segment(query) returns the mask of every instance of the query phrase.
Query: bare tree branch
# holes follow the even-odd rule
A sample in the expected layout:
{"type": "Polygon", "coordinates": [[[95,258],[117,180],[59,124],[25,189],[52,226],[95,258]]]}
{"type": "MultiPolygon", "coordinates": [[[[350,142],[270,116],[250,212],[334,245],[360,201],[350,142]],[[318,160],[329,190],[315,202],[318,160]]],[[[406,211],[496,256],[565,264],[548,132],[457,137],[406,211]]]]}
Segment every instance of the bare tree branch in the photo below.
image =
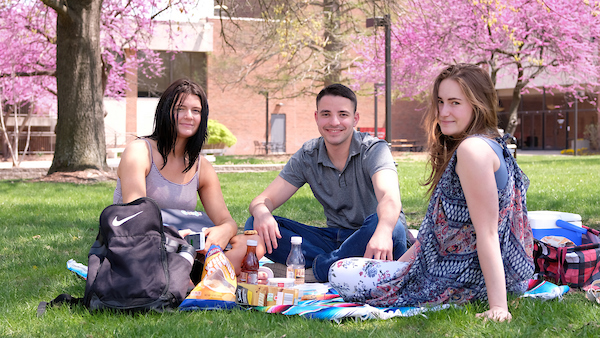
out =
{"type": "Polygon", "coordinates": [[[52,71],[46,70],[48,71],[40,71],[26,72],[22,72],[8,73],[0,74],[0,78],[13,77],[11,76],[22,77],[45,76],[54,76],[57,74],[56,73],[53,69],[52,71]]]}
{"type": "Polygon", "coordinates": [[[64,17],[69,17],[67,1],[65,0],[41,0],[45,5],[55,10],[59,16],[64,17]]]}
{"type": "Polygon", "coordinates": [[[218,0],[214,3],[220,7],[220,34],[223,38],[223,47],[227,56],[216,61],[226,70],[220,72],[221,77],[218,81],[222,88],[232,85],[239,85],[254,90],[268,90],[270,94],[281,98],[296,97],[300,93],[311,93],[325,83],[346,81],[344,71],[350,69],[355,59],[347,50],[352,38],[365,31],[364,18],[376,14],[390,13],[390,8],[399,6],[394,1],[384,0],[377,3],[368,3],[349,0],[298,1],[292,0],[264,0],[248,1],[218,0]],[[246,13],[254,18],[239,18],[239,13],[246,13]],[[227,59],[232,54],[230,63],[227,59]]]}

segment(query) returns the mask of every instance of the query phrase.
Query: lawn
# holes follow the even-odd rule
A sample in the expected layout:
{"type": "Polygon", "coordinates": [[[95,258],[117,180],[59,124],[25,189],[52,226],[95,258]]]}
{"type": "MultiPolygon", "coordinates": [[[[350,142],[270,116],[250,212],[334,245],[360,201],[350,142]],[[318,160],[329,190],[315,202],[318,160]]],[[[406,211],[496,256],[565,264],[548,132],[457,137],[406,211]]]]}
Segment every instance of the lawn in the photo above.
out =
{"type": "MultiPolygon", "coordinates": [[[[71,336],[90,337],[171,336],[234,337],[238,336],[277,337],[416,336],[568,336],[595,337],[600,334],[600,306],[585,299],[581,292],[571,292],[560,302],[511,298],[509,306],[514,318],[511,323],[484,322],[474,316],[488,306],[480,302],[414,317],[385,320],[328,322],[239,310],[159,314],[155,313],[127,315],[110,313],[90,314],[83,308],[50,308],[42,319],[35,316],[39,301],[48,301],[61,293],[83,296],[85,282],[66,269],[66,261],[71,258],[86,264],[88,249],[96,237],[99,213],[111,202],[114,183],[83,185],[12,180],[0,182],[0,336],[71,336]]],[[[565,157],[561,156],[519,156],[518,162],[531,181],[528,197],[528,210],[556,210],[581,214],[584,224],[600,229],[600,156],[565,157]]],[[[247,205],[276,176],[277,172],[219,174],[226,201],[235,220],[241,227],[248,216],[247,205]]],[[[410,226],[418,227],[426,209],[425,189],[418,184],[425,174],[425,162],[408,158],[399,158],[398,165],[403,204],[410,226]]],[[[315,225],[324,225],[321,207],[312,197],[311,190],[304,186],[293,199],[277,210],[277,214],[315,225]]]]}

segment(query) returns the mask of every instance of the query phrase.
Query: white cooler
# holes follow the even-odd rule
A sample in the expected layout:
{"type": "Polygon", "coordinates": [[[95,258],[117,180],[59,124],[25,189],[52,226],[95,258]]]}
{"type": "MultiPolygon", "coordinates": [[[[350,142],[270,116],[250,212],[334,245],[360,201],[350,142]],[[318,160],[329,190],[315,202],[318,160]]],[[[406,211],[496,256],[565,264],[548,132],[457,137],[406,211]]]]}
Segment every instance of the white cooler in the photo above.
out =
{"type": "Polygon", "coordinates": [[[530,226],[531,226],[534,238],[540,240],[546,236],[562,236],[572,241],[576,245],[581,245],[581,241],[582,234],[586,233],[587,229],[582,228],[581,216],[578,214],[555,211],[528,211],[528,215],[530,226]]]}

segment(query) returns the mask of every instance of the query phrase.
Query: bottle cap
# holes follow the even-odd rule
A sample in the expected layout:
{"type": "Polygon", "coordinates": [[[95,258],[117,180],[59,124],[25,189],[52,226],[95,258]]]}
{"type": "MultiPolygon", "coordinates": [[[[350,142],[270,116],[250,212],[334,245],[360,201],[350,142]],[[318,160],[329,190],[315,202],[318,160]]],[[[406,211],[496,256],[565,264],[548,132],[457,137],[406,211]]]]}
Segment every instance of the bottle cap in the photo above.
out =
{"type": "Polygon", "coordinates": [[[291,243],[294,244],[301,244],[302,242],[302,237],[298,236],[295,236],[291,237],[291,243]]]}
{"type": "Polygon", "coordinates": [[[256,240],[247,240],[247,244],[248,246],[252,246],[256,247],[258,243],[257,242],[256,240]]]}

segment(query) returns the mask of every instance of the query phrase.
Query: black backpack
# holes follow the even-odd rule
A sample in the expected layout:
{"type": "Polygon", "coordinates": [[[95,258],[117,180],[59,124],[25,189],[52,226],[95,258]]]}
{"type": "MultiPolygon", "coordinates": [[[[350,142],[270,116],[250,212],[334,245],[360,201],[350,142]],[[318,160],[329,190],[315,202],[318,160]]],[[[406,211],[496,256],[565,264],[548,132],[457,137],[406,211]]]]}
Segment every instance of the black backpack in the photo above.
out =
{"type": "MultiPolygon", "coordinates": [[[[88,271],[84,297],[80,299],[62,294],[49,304],[66,302],[83,304],[91,311],[102,309],[112,309],[130,311],[155,310],[160,311],[174,309],[183,301],[190,287],[190,274],[196,253],[193,247],[182,239],[175,228],[163,225],[161,211],[155,201],[150,198],[143,197],[127,204],[114,204],[104,209],[100,216],[100,222],[98,235],[88,254],[88,271]]],[[[44,313],[47,303],[42,302],[38,308],[38,317],[44,313]]]]}

